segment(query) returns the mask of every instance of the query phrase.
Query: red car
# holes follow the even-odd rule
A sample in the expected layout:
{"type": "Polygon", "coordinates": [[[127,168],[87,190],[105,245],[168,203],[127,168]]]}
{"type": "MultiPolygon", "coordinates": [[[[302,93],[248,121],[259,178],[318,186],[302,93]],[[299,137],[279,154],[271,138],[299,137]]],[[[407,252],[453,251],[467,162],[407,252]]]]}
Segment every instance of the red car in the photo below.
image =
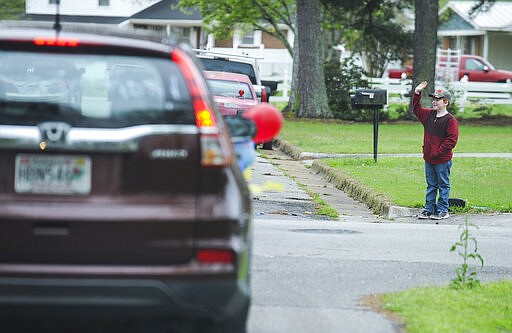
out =
{"type": "MultiPolygon", "coordinates": [[[[436,69],[437,73],[436,73],[439,78],[447,78],[461,80],[465,75],[469,81],[482,82],[510,82],[512,79],[512,71],[497,69],[485,59],[476,55],[461,55],[459,63],[454,61],[455,57],[450,61],[443,57],[443,58],[438,59],[438,65],[436,69]]],[[[404,78],[411,79],[413,70],[412,66],[408,66],[404,69],[388,69],[388,77],[402,79],[404,78]]]]}
{"type": "Polygon", "coordinates": [[[141,32],[85,30],[79,27],[60,30],[28,28],[0,23],[0,60],[0,76],[0,326],[3,332],[232,332],[245,332],[250,302],[251,200],[249,189],[235,158],[228,126],[215,108],[206,82],[190,51],[177,45],[160,43],[162,36],[151,36],[141,32]],[[51,64],[71,64],[81,73],[80,99],[70,103],[69,99],[51,98],[56,94],[47,83],[56,77],[69,81],[75,74],[61,70],[45,70],[34,65],[43,62],[51,64]]]}
{"type": "Polygon", "coordinates": [[[237,116],[241,114],[259,103],[253,86],[248,76],[244,74],[214,71],[203,71],[205,77],[218,109],[223,116],[237,116]]]}
{"type": "Polygon", "coordinates": [[[388,72],[388,76],[389,78],[398,79],[411,79],[413,70],[412,66],[406,66],[406,68],[404,69],[389,69],[388,72]]]}

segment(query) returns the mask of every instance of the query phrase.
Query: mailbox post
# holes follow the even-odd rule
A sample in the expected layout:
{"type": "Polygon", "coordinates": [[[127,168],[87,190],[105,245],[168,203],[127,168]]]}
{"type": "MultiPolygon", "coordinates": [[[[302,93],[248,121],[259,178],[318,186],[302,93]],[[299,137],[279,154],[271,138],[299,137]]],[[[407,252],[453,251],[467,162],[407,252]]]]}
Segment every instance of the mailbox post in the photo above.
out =
{"type": "Polygon", "coordinates": [[[383,89],[357,89],[355,95],[351,97],[351,104],[353,108],[362,109],[373,109],[374,114],[373,119],[373,149],[374,161],[377,162],[378,131],[379,115],[379,111],[383,106],[387,104],[387,91],[383,89]]]}

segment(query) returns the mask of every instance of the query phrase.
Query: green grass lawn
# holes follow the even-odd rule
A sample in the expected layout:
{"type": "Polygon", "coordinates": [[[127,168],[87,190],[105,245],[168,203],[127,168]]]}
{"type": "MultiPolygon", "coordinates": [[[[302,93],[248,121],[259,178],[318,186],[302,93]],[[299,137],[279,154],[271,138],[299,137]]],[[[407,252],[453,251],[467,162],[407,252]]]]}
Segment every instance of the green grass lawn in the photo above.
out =
{"type": "Polygon", "coordinates": [[[442,287],[418,288],[380,296],[385,309],[398,313],[405,323],[407,333],[456,333],[479,332],[491,333],[512,332],[512,281],[502,281],[483,284],[476,288],[458,290],[442,287]]]}
{"type": "MultiPolygon", "coordinates": [[[[402,157],[393,158],[389,157],[380,157],[376,164],[373,159],[363,158],[348,158],[326,159],[325,161],[328,165],[345,173],[386,196],[390,201],[398,205],[408,207],[423,207],[426,185],[424,175],[424,160],[420,157],[416,158],[402,157]]],[[[478,211],[485,210],[507,212],[512,212],[512,159],[496,158],[454,158],[451,176],[451,197],[466,199],[466,211],[478,211]]]]}
{"type": "MultiPolygon", "coordinates": [[[[310,120],[290,120],[286,119],[279,136],[303,151],[312,152],[337,153],[373,153],[373,125],[369,123],[347,123],[332,121],[310,120]]],[[[512,126],[468,126],[460,125],[459,130],[459,141],[454,152],[512,152],[512,126]]],[[[418,121],[409,123],[379,124],[378,147],[378,153],[421,153],[423,137],[423,127],[418,121]]]]}
{"type": "MultiPolygon", "coordinates": [[[[456,153],[488,153],[493,152],[512,153],[512,126],[460,126],[460,137],[455,152],[451,180],[451,197],[465,199],[467,203],[466,211],[485,210],[507,212],[512,212],[512,159],[498,158],[479,158],[457,157],[456,153]]],[[[381,156],[376,163],[370,158],[341,158],[325,160],[329,165],[353,177],[382,194],[395,204],[408,207],[422,207],[424,203],[425,186],[424,173],[424,163],[421,157],[387,157],[381,156]]],[[[312,120],[286,120],[280,137],[303,151],[333,153],[373,153],[373,124],[312,120]]],[[[396,124],[382,124],[379,128],[379,136],[378,153],[413,153],[420,154],[423,138],[423,128],[418,122],[396,124]]]]}

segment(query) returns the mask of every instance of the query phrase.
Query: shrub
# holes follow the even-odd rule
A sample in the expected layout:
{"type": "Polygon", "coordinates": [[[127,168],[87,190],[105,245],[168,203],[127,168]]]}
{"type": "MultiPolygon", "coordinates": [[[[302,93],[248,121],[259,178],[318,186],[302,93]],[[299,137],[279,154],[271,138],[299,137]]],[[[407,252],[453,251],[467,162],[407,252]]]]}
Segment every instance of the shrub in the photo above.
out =
{"type": "Polygon", "coordinates": [[[324,64],[324,72],[329,106],[333,112],[334,118],[346,120],[368,120],[373,118],[373,113],[366,110],[358,109],[352,109],[350,102],[350,94],[357,88],[368,88],[369,84],[365,77],[366,73],[363,68],[357,65],[352,58],[346,58],[341,62],[337,59],[330,60],[324,64]]]}

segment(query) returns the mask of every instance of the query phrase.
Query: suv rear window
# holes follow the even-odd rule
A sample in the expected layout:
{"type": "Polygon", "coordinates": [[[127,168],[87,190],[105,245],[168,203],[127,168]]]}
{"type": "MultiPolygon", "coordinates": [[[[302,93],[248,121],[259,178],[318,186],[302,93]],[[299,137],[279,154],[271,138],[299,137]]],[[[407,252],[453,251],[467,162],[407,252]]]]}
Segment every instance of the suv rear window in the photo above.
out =
{"type": "Polygon", "coordinates": [[[246,99],[256,99],[252,92],[248,83],[225,80],[211,79],[207,79],[208,85],[213,95],[223,96],[230,97],[242,97],[246,99]],[[242,95],[240,95],[240,91],[244,91],[242,95]]]}
{"type": "Polygon", "coordinates": [[[233,61],[221,59],[217,59],[198,57],[202,64],[205,70],[212,71],[216,71],[229,72],[243,74],[247,75],[250,79],[253,84],[258,84],[256,79],[256,75],[254,69],[252,65],[247,63],[233,61]]]}
{"type": "Polygon", "coordinates": [[[166,59],[152,57],[108,55],[50,53],[0,50],[0,123],[19,125],[35,125],[43,121],[64,121],[73,126],[114,128],[142,124],[195,124],[195,119],[189,92],[178,66],[166,59]]]}

